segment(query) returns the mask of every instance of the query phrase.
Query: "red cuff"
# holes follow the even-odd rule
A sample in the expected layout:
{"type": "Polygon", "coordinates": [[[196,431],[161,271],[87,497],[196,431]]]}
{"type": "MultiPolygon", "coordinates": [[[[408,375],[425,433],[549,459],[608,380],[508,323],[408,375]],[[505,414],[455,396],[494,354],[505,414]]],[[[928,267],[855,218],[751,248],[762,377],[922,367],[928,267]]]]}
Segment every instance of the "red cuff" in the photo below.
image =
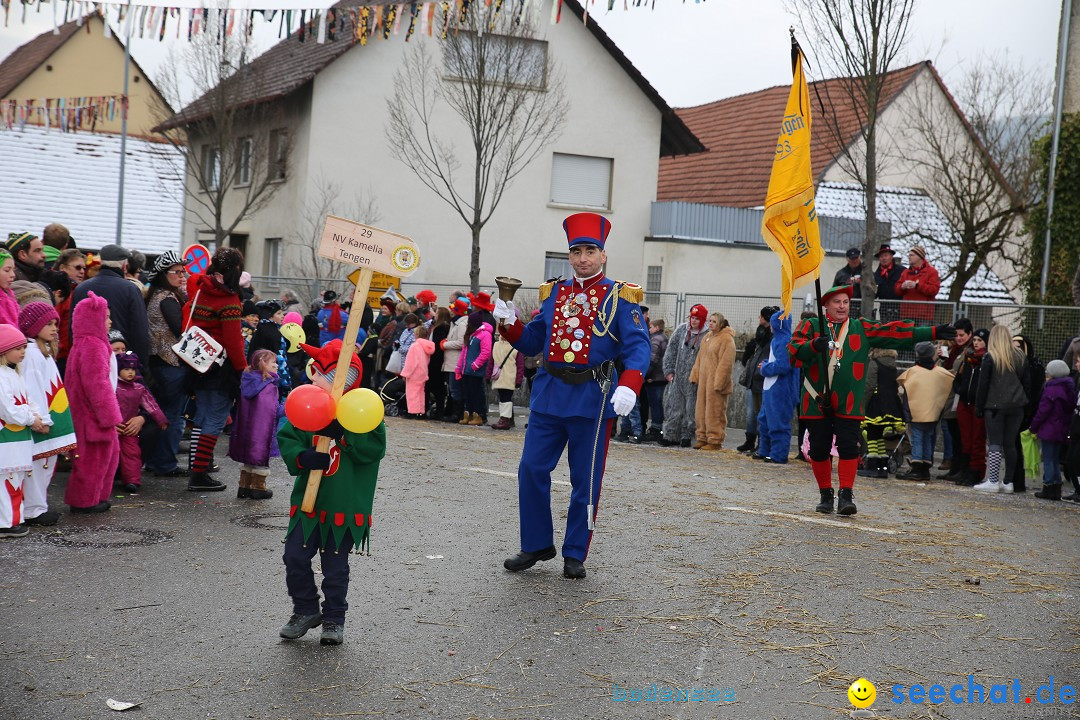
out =
{"type": "Polygon", "coordinates": [[[525,327],[520,320],[516,318],[514,324],[510,325],[500,325],[499,330],[503,337],[507,339],[512,344],[517,342],[523,333],[525,327]]]}
{"type": "Polygon", "coordinates": [[[643,383],[643,375],[640,371],[632,370],[624,370],[619,377],[618,385],[622,387],[628,387],[636,394],[640,394],[643,383]]]}

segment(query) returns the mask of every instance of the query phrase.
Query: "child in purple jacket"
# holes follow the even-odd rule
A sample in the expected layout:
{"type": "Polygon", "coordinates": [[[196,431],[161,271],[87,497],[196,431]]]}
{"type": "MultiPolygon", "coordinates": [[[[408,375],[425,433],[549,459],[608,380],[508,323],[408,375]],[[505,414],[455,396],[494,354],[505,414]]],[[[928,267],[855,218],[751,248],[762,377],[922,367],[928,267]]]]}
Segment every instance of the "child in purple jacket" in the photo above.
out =
{"type": "MultiPolygon", "coordinates": [[[[136,379],[139,366],[138,356],[132,352],[126,352],[117,356],[118,378],[116,393],[122,419],[124,423],[145,411],[163,430],[169,423],[148,388],[136,379]]],[[[126,435],[124,429],[119,429],[120,454],[119,463],[120,478],[127,493],[137,493],[141,486],[142,456],[138,431],[126,435]]]]}
{"type": "Polygon", "coordinates": [[[1053,360],[1045,366],[1047,380],[1035,415],[1031,422],[1030,430],[1040,439],[1044,470],[1043,489],[1034,495],[1039,499],[1061,500],[1061,466],[1064,452],[1068,444],[1070,420],[1076,405],[1076,388],[1070,376],[1068,365],[1060,360],[1053,360]]]}
{"type": "Polygon", "coordinates": [[[279,398],[278,387],[279,378],[276,353],[266,349],[258,349],[251,355],[250,364],[241,377],[240,397],[230,441],[229,457],[242,465],[237,497],[258,500],[273,498],[273,491],[266,488],[266,480],[270,470],[270,458],[280,456],[276,437],[278,422],[284,412],[283,405],[279,398]]]}

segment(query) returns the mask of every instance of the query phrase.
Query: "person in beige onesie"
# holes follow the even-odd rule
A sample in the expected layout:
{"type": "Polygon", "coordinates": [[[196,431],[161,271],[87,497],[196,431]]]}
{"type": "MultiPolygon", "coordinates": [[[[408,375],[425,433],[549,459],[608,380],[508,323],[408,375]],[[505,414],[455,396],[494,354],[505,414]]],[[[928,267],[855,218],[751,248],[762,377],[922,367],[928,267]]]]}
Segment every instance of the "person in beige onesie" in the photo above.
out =
{"type": "Polygon", "coordinates": [[[721,313],[712,313],[708,322],[709,331],[702,340],[700,349],[690,376],[690,382],[697,385],[697,400],[695,409],[696,431],[696,441],[693,448],[713,451],[721,449],[726,433],[728,400],[733,390],[733,371],[736,354],[734,331],[721,313]]]}

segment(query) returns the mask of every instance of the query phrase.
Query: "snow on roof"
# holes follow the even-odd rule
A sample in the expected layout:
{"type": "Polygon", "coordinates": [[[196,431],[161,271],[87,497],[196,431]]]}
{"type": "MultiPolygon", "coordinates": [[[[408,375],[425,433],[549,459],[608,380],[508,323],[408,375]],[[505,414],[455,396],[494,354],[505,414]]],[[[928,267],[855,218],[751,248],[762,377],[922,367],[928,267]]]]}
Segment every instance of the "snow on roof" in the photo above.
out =
{"type": "MultiPolygon", "coordinates": [[[[926,249],[928,261],[940,272],[942,284],[937,300],[947,300],[948,290],[960,252],[955,248],[935,242],[934,238],[944,238],[955,234],[948,222],[934,201],[923,192],[915,189],[895,187],[880,187],[877,196],[879,221],[892,223],[891,245],[899,259],[904,259],[912,246],[921,245],[926,249]]],[[[866,215],[864,190],[857,184],[826,182],[819,185],[816,191],[815,208],[822,215],[864,219],[866,215]]],[[[967,283],[960,301],[981,304],[1014,304],[1015,300],[1006,287],[992,271],[983,265],[967,283]]]]}
{"type": "MultiPolygon", "coordinates": [[[[39,235],[46,225],[55,222],[65,225],[82,249],[94,250],[116,241],[116,228],[121,136],[111,134],[52,131],[28,125],[23,129],[0,130],[0,153],[4,170],[0,175],[0,234],[26,230],[39,235]]],[[[128,137],[122,235],[124,246],[152,255],[180,248],[183,210],[182,154],[168,144],[128,137]]]]}

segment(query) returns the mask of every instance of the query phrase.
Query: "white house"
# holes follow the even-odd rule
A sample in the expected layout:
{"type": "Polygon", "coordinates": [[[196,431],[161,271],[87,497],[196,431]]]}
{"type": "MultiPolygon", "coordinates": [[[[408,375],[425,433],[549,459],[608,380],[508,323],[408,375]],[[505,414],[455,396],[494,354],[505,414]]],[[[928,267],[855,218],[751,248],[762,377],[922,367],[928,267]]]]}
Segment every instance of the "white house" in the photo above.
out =
{"type": "MultiPolygon", "coordinates": [[[[254,129],[253,141],[268,143],[287,134],[291,154],[272,202],[237,225],[229,242],[244,248],[252,275],[296,275],[302,250],[289,239],[304,241],[300,218],[327,182],[340,183],[343,200],[362,195],[377,208],[379,227],[414,238],[422,252],[422,266],[410,282],[423,284],[462,283],[469,277],[471,234],[464,222],[391,153],[385,138],[387,99],[392,96],[395,70],[414,43],[426,43],[438,54],[440,40],[416,33],[407,44],[400,34],[359,44],[347,36],[324,44],[286,39],[247,66],[270,82],[246,103],[278,103],[284,108],[280,127],[254,129]]],[[[582,9],[576,0],[565,0],[562,22],[549,25],[550,0],[532,6],[541,47],[563,71],[569,108],[564,133],[515,179],[481,236],[481,283],[490,288],[496,275],[514,275],[533,287],[557,272],[566,273],[566,242],[560,223],[569,214],[585,210],[603,213],[612,222],[607,273],[616,278],[644,284],[644,241],[649,232],[651,205],[656,198],[660,156],[702,151],[701,143],[595,22],[581,23],[582,9]]],[[[205,100],[198,100],[172,118],[165,126],[187,126],[205,112],[205,100]]],[[[183,243],[208,242],[207,230],[188,213],[183,243]]],[[[463,126],[455,146],[464,153],[468,143],[463,126]]],[[[191,152],[199,152],[206,139],[192,136],[191,152]]],[[[444,114],[440,123],[449,126],[461,122],[444,114]]]]}

